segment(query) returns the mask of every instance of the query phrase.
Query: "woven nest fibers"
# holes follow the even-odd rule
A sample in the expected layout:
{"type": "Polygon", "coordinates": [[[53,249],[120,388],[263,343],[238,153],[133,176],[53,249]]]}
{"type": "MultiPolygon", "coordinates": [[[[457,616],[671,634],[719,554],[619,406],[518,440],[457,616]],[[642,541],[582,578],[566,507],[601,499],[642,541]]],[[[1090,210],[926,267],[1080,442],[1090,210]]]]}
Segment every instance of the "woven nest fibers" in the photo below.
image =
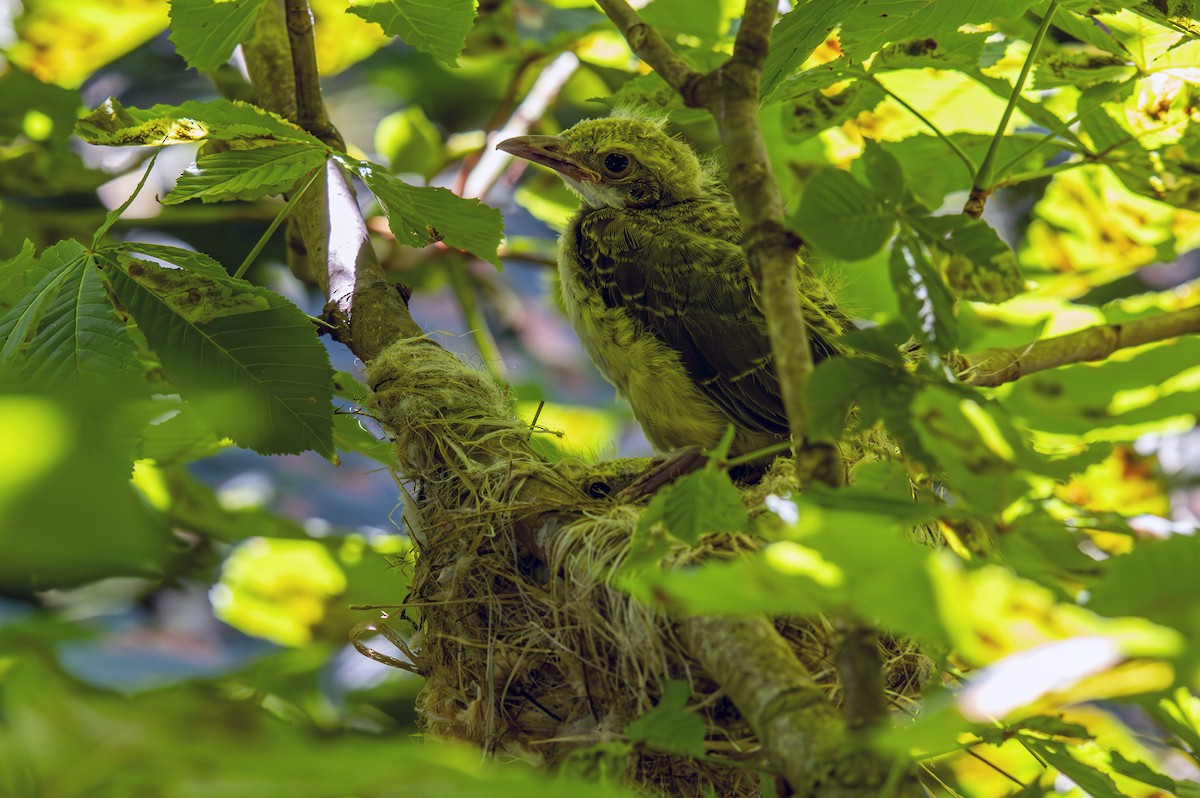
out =
{"type": "MultiPolygon", "coordinates": [[[[548,464],[529,449],[530,428],[513,416],[509,399],[487,376],[470,370],[435,344],[424,338],[398,342],[372,363],[367,376],[376,391],[374,406],[395,438],[402,469],[415,488],[405,513],[417,551],[412,582],[404,603],[418,630],[406,645],[413,667],[427,678],[417,706],[426,733],[473,742],[498,758],[519,758],[549,767],[568,765],[586,770],[613,765],[614,751],[629,783],[675,795],[757,796],[760,791],[761,747],[749,725],[681,641],[676,622],[663,610],[640,603],[613,585],[613,575],[623,561],[643,506],[588,497],[598,480],[628,481],[629,468],[621,463],[589,468],[577,463],[548,464]],[[688,705],[706,724],[705,760],[622,745],[626,725],[656,706],[669,679],[685,680],[692,690],[688,705]]],[[[833,662],[834,633],[826,618],[776,618],[776,628],[817,682],[837,702],[840,691],[833,662]]],[[[895,708],[910,711],[932,671],[931,661],[910,642],[886,638],[880,644],[888,693],[895,708]]],[[[763,545],[759,538],[738,533],[707,536],[698,546],[671,552],[666,565],[739,557],[763,545]]],[[[795,491],[791,462],[781,459],[743,496],[752,514],[761,513],[765,494],[795,491]]]]}

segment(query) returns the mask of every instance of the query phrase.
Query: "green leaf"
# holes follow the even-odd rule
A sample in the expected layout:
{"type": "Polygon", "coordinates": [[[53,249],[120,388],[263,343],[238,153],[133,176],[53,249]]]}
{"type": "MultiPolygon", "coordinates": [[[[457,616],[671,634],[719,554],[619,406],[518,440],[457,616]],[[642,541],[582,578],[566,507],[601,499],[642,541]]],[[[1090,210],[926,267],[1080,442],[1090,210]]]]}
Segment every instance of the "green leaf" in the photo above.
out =
{"type": "Polygon", "coordinates": [[[798,506],[799,522],[784,532],[792,539],[776,541],[750,556],[730,562],[706,562],[701,565],[664,571],[650,568],[625,580],[624,585],[641,599],[666,605],[674,612],[705,614],[761,613],[797,615],[826,611],[851,611],[857,616],[880,622],[885,628],[941,644],[949,639],[940,622],[938,604],[930,574],[929,558],[935,554],[908,539],[910,518],[927,517],[932,508],[915,504],[897,517],[898,503],[874,490],[861,492],[849,487],[845,497],[835,495],[842,491],[824,491],[818,496],[792,497],[798,506]],[[896,601],[897,591],[903,589],[905,601],[896,601]]]}
{"type": "Polygon", "coordinates": [[[1182,797],[1184,793],[1181,789],[1186,789],[1193,795],[1200,795],[1200,784],[1182,784],[1169,777],[1154,770],[1143,762],[1127,759],[1116,749],[1109,751],[1109,764],[1115,772],[1127,777],[1155,787],[1164,791],[1168,794],[1182,797]]]}
{"type": "Polygon", "coordinates": [[[45,385],[68,384],[94,385],[106,380],[135,374],[140,384],[143,370],[138,360],[136,346],[112,305],[93,260],[89,256],[80,268],[73,269],[45,313],[25,352],[25,374],[36,383],[45,385]]]}
{"type": "Polygon", "coordinates": [[[858,163],[862,163],[867,181],[879,198],[888,206],[895,206],[900,203],[905,193],[906,187],[903,171],[897,159],[890,153],[868,138],[865,142],[863,156],[858,163]]]}
{"type": "Polygon", "coordinates": [[[979,32],[967,33],[950,30],[935,37],[927,35],[894,43],[880,50],[871,63],[871,71],[875,73],[886,70],[926,68],[947,69],[978,67],[984,58],[984,50],[988,34],[979,32]]]}
{"type": "Polygon", "coordinates": [[[498,211],[475,200],[460,197],[445,188],[412,186],[395,177],[378,165],[365,161],[356,161],[338,156],[340,161],[362,179],[375,196],[386,216],[394,236],[399,243],[417,247],[440,241],[450,246],[467,251],[499,267],[497,249],[503,234],[503,219],[498,211]]]}
{"type": "Polygon", "coordinates": [[[1076,364],[1032,375],[1016,383],[1005,399],[1005,406],[1031,428],[1048,432],[1084,435],[1093,440],[1128,440],[1139,435],[1136,424],[1195,413],[1198,406],[1189,379],[1174,380],[1188,364],[1200,363],[1200,338],[1188,336],[1132,352],[1128,358],[1092,364],[1076,364]],[[1120,394],[1135,385],[1156,387],[1145,403],[1135,407],[1117,401],[1120,394]]]}
{"type": "Polygon", "coordinates": [[[643,602],[663,604],[674,612],[704,615],[765,613],[783,615],[817,614],[834,606],[831,588],[842,581],[842,572],[810,549],[790,541],[771,543],[761,551],[731,562],[709,561],[698,566],[672,570],[646,569],[622,579],[622,586],[643,602]]]}
{"type": "Polygon", "coordinates": [[[627,725],[624,731],[629,740],[643,743],[654,749],[694,757],[703,757],[705,753],[704,742],[707,727],[697,713],[686,711],[687,701],[691,694],[689,683],[684,680],[669,679],[665,682],[659,703],[652,709],[627,725]]]}
{"type": "Polygon", "coordinates": [[[334,443],[338,451],[343,453],[352,452],[365,456],[389,468],[399,468],[394,445],[390,441],[379,439],[363,428],[359,419],[353,414],[338,412],[333,415],[333,435],[334,443]]]}
{"type": "Polygon", "coordinates": [[[933,266],[924,247],[912,237],[903,234],[894,242],[889,262],[893,285],[897,292],[902,318],[914,336],[932,353],[945,353],[957,347],[957,330],[954,300],[940,274],[933,266]]]}
{"type": "MultiPolygon", "coordinates": [[[[807,98],[811,93],[830,88],[840,82],[858,79],[855,73],[839,68],[840,60],[826,64],[821,64],[793,74],[785,78],[776,85],[772,94],[763,102],[770,103],[798,98],[807,98]]],[[[791,107],[784,102],[785,126],[789,124],[786,117],[792,113],[791,107]]]]}
{"type": "MultiPolygon", "coordinates": [[[[619,89],[613,94],[594,97],[589,100],[611,108],[648,106],[666,113],[674,124],[688,124],[712,118],[705,109],[688,108],[684,103],[680,94],[655,72],[645,74],[636,76],[622,83],[619,89]]],[[[720,53],[721,59],[711,61],[713,68],[727,58],[720,53]]],[[[697,59],[689,58],[694,67],[697,59]]]]}
{"type": "Polygon", "coordinates": [[[85,391],[75,390],[47,394],[11,393],[7,380],[0,380],[0,434],[5,453],[0,475],[0,593],[22,596],[30,591],[75,586],[111,576],[155,577],[170,559],[177,543],[161,520],[152,514],[130,486],[130,445],[136,432],[146,420],[144,400],[111,383],[96,384],[85,391]]]}
{"type": "Polygon", "coordinates": [[[440,169],[444,159],[442,138],[433,122],[429,120],[420,106],[413,105],[385,116],[378,124],[375,134],[375,150],[385,157],[393,172],[420,174],[428,179],[440,169]]]}
{"type": "Polygon", "coordinates": [[[412,47],[432,55],[450,67],[458,67],[457,58],[464,48],[467,35],[473,26],[475,17],[475,0],[443,0],[435,4],[424,0],[376,0],[372,2],[356,2],[349,8],[350,12],[370,22],[378,24],[387,35],[399,37],[412,47]]]}
{"type": "Polygon", "coordinates": [[[641,514],[630,543],[630,553],[623,566],[625,572],[635,572],[647,565],[658,562],[668,550],[671,540],[656,527],[661,521],[670,537],[693,546],[702,536],[712,533],[738,531],[748,527],[749,521],[741,496],[727,474],[710,465],[702,470],[691,473],[658,490],[641,514]]]}
{"type": "Polygon", "coordinates": [[[668,530],[681,541],[692,546],[705,535],[720,532],[729,532],[745,529],[748,524],[748,517],[741,495],[733,485],[727,473],[710,466],[682,477],[663,490],[667,490],[662,519],[668,530]]]}
{"type": "Polygon", "coordinates": [[[1048,764],[1073,781],[1080,788],[1093,798],[1126,798],[1126,794],[1120,791],[1109,775],[1077,760],[1070,753],[1070,745],[1056,740],[1047,740],[1027,735],[1019,735],[1017,739],[1033,754],[1040,757],[1048,764]]]}
{"type": "Polygon", "coordinates": [[[848,57],[856,61],[862,61],[888,43],[923,37],[937,37],[953,33],[964,24],[990,22],[996,17],[1011,19],[1020,17],[1031,4],[1032,0],[905,0],[888,0],[884,2],[870,2],[857,7],[846,16],[841,37],[842,48],[848,57]]]}
{"type": "MultiPolygon", "coordinates": [[[[880,146],[895,156],[905,174],[910,189],[926,207],[936,210],[942,206],[947,194],[957,191],[969,191],[975,175],[955,155],[944,141],[932,135],[919,134],[897,142],[882,142],[880,146]]],[[[957,133],[948,136],[976,164],[980,163],[991,141],[991,136],[957,133]]],[[[996,157],[998,163],[1006,164],[1033,145],[1039,136],[1006,136],[1001,140],[996,157]]],[[[1019,171],[1040,168],[1044,163],[1044,156],[1033,154],[1015,164],[1019,171]]]]}
{"type": "Polygon", "coordinates": [[[251,104],[237,101],[219,100],[208,102],[187,101],[177,106],[161,104],[147,109],[127,108],[114,98],[110,98],[78,122],[77,134],[89,143],[112,146],[143,145],[157,146],[207,140],[232,141],[268,141],[300,142],[317,147],[325,147],[319,140],[281,117],[251,104]]]}
{"type": "Polygon", "coordinates": [[[1039,59],[1034,77],[1032,89],[1042,90],[1064,86],[1071,86],[1081,89],[1100,83],[1120,83],[1137,75],[1137,69],[1121,56],[1074,50],[1059,50],[1039,59]]]}
{"type": "Polygon", "coordinates": [[[1200,537],[1193,535],[1173,535],[1165,540],[1148,540],[1141,543],[1130,552],[1107,560],[1104,577],[1094,586],[1087,607],[1098,613],[1112,617],[1142,616],[1156,622],[1172,626],[1187,635],[1196,636],[1200,631],[1200,581],[1195,577],[1200,571],[1200,537]]]}
{"type": "Polygon", "coordinates": [[[39,133],[39,140],[61,142],[69,137],[81,104],[79,92],[44,82],[30,74],[9,64],[5,72],[0,75],[0,137],[14,138],[25,134],[31,117],[36,113],[47,122],[50,129],[39,133]]]}
{"type": "Polygon", "coordinates": [[[233,149],[198,157],[196,163],[181,176],[176,185],[161,201],[167,206],[198,198],[207,203],[230,200],[253,200],[269,195],[281,194],[291,189],[301,180],[323,165],[328,157],[328,149],[303,143],[277,143],[251,149],[233,149]]]}
{"type": "Polygon", "coordinates": [[[229,278],[228,272],[218,261],[203,253],[172,246],[139,242],[123,242],[103,248],[102,252],[111,254],[144,255],[190,271],[218,279],[229,278]]]}
{"type": "Polygon", "coordinates": [[[718,2],[697,3],[692,0],[654,0],[640,10],[639,14],[643,21],[657,30],[670,40],[685,36],[697,39],[704,45],[710,45],[729,32],[731,18],[727,12],[729,4],[718,2]]]}
{"type": "Polygon", "coordinates": [[[942,386],[929,386],[915,397],[911,410],[915,429],[925,450],[937,458],[956,494],[960,495],[970,509],[987,514],[999,513],[1024,493],[1027,486],[1016,475],[1015,451],[1007,440],[1001,425],[985,407],[965,392],[942,386]]]}
{"type": "Polygon", "coordinates": [[[151,423],[145,430],[140,443],[139,458],[154,460],[160,467],[186,463],[212,456],[228,446],[201,418],[195,409],[184,403],[172,409],[173,414],[164,420],[151,423]]]}
{"type": "Polygon", "coordinates": [[[810,434],[817,440],[839,440],[846,424],[851,407],[861,400],[865,392],[872,390],[878,386],[890,384],[891,370],[887,366],[868,359],[855,357],[826,358],[818,364],[806,385],[810,434]]]}
{"type": "Polygon", "coordinates": [[[796,230],[810,243],[836,257],[848,260],[856,260],[866,258],[882,248],[894,232],[896,220],[895,212],[886,209],[872,191],[846,171],[834,168],[822,168],[806,184],[798,208],[791,221],[796,230]]]}
{"type": "Polygon", "coordinates": [[[797,70],[820,44],[824,42],[841,21],[861,4],[863,0],[810,0],[800,4],[782,17],[772,31],[770,46],[763,70],[761,95],[765,98],[770,96],[780,82],[797,70]]]}
{"type": "Polygon", "coordinates": [[[50,264],[38,258],[32,241],[24,239],[21,249],[16,255],[0,263],[0,318],[31,292],[37,285],[51,270],[50,264]]]}
{"type": "Polygon", "coordinates": [[[328,457],[333,454],[331,410],[332,389],[329,359],[307,315],[274,293],[230,277],[221,279],[121,257],[106,260],[105,268],[117,294],[160,359],[167,376],[216,433],[232,438],[238,445],[264,453],[297,453],[311,448],[328,457]]]}
{"type": "MultiPolygon", "coordinates": [[[[835,94],[828,94],[824,91],[814,90],[798,96],[784,106],[784,124],[783,129],[785,140],[795,144],[840,124],[864,111],[874,109],[886,96],[876,84],[866,81],[854,81],[835,94]]],[[[785,85],[790,97],[796,89],[796,83],[790,82],[785,85]]],[[[818,77],[823,72],[817,71],[818,77]]]]}
{"type": "Polygon", "coordinates": [[[932,249],[942,251],[947,257],[942,269],[951,290],[964,299],[996,303],[1011,299],[1024,289],[1024,283],[1016,255],[987,222],[957,214],[935,217],[910,216],[905,219],[932,249]]]}
{"type": "MultiPolygon", "coordinates": [[[[936,553],[909,540],[909,524],[889,514],[887,508],[881,513],[866,505],[853,510],[824,507],[822,497],[815,497],[820,514],[817,534],[800,540],[845,574],[841,584],[834,595],[838,605],[849,608],[859,617],[878,622],[887,629],[941,645],[949,644],[949,638],[939,619],[941,615],[931,576],[929,561],[936,553]],[[901,590],[904,598],[899,602],[896,597],[901,590]]],[[[801,503],[801,514],[805,512],[805,505],[801,503]]]]}
{"type": "MultiPolygon", "coordinates": [[[[57,296],[62,287],[90,260],[90,256],[83,246],[74,240],[65,240],[47,249],[42,255],[36,268],[44,273],[33,289],[20,298],[0,319],[0,338],[4,343],[0,351],[0,369],[11,369],[22,352],[24,346],[40,325],[43,315],[57,296]]],[[[23,258],[10,265],[27,269],[35,268],[23,258]]]]}
{"type": "Polygon", "coordinates": [[[263,0],[171,0],[170,7],[171,32],[169,37],[176,47],[177,52],[187,61],[188,65],[203,72],[212,72],[228,61],[237,45],[248,38],[263,0]]]}

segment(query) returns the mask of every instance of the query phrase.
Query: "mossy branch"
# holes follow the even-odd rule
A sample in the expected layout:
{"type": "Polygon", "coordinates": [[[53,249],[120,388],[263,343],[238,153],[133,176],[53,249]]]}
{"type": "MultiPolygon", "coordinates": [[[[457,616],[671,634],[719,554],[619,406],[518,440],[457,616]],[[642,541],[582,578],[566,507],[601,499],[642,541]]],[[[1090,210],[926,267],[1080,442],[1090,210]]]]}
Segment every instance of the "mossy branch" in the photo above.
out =
{"type": "Polygon", "coordinates": [[[990,349],[982,352],[961,355],[951,361],[951,365],[962,381],[968,384],[983,387],[997,386],[1037,372],[1065,365],[1106,359],[1119,349],[1165,340],[1186,334],[1200,333],[1200,305],[1190,308],[1120,323],[1097,326],[1051,338],[1039,340],[1023,346],[990,349]]]}
{"type": "MultiPolygon", "coordinates": [[[[387,281],[369,240],[367,227],[355,200],[353,188],[343,168],[331,158],[297,205],[293,218],[301,236],[308,267],[329,298],[328,312],[335,320],[339,336],[362,360],[370,360],[394,339],[422,334],[398,291],[387,281]]],[[[321,96],[312,32],[312,18],[306,0],[271,0],[263,5],[253,39],[245,45],[248,70],[261,105],[286,117],[338,149],[345,145],[330,121],[321,96]]]]}

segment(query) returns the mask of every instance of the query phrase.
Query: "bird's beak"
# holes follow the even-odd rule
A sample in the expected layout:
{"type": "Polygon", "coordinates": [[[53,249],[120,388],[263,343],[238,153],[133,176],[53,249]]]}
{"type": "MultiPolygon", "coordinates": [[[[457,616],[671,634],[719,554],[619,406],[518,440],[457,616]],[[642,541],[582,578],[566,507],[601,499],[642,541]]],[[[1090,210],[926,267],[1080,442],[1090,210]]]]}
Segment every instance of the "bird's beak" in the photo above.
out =
{"type": "Polygon", "coordinates": [[[600,175],[576,160],[564,154],[562,140],[556,136],[533,135],[510,138],[496,145],[497,149],[527,160],[550,167],[564,176],[580,182],[600,183],[600,175]]]}

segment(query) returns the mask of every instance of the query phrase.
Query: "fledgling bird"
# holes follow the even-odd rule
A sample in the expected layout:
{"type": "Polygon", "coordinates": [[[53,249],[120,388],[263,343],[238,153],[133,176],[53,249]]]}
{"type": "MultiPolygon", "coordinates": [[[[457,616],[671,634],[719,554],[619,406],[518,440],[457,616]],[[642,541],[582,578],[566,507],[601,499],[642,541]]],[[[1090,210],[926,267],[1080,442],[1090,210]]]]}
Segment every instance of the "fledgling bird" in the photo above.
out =
{"type": "MultiPolygon", "coordinates": [[[[763,317],[748,262],[741,247],[742,225],[733,200],[689,146],[664,132],[665,121],[619,113],[613,117],[582,121],[557,136],[521,136],[498,143],[499,149],[553,169],[583,200],[560,239],[558,260],[564,302],[572,324],[596,366],[629,402],[649,442],[660,452],[692,445],[714,447],[731,423],[736,427],[730,455],[744,454],[788,439],[788,427],[763,317]]],[[[815,362],[838,353],[838,336],[852,325],[817,278],[800,269],[801,300],[815,362]]]]}

